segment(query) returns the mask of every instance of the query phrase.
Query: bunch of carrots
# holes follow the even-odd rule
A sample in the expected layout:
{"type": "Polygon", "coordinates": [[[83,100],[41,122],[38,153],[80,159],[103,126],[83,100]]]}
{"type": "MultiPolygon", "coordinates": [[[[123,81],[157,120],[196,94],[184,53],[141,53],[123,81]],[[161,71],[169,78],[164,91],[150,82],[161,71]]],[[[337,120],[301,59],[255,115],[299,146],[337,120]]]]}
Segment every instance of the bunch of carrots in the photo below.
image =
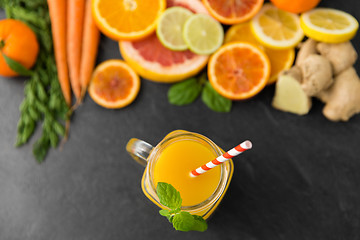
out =
{"type": "Polygon", "coordinates": [[[76,105],[82,102],[91,78],[96,59],[100,35],[100,33],[92,17],[91,6],[91,0],[47,0],[48,4],[50,19],[52,27],[52,32],[55,56],[59,82],[66,102],[69,107],[72,105],[72,98],[71,89],[76,98],[76,105]]]}

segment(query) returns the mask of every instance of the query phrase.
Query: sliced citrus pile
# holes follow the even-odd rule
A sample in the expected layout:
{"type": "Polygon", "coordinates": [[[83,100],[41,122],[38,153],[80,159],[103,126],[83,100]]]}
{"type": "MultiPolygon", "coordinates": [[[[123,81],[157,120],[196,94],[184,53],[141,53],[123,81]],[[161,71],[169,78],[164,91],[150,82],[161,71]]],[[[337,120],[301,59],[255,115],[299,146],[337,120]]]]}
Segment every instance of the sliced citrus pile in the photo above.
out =
{"type": "Polygon", "coordinates": [[[326,8],[317,8],[302,14],[300,20],[301,26],[305,34],[305,35],[318,41],[330,43],[338,43],[347,41],[353,38],[357,31],[359,26],[358,22],[354,17],[347,13],[339,10],[326,8]]]}
{"type": "Polygon", "coordinates": [[[260,9],[263,4],[264,0],[240,0],[234,1],[212,0],[202,0],[205,6],[211,15],[220,22],[224,24],[234,24],[244,22],[252,18],[260,9]]]}
{"type": "Polygon", "coordinates": [[[247,99],[259,93],[265,86],[268,80],[270,73],[270,63],[268,58],[264,52],[254,44],[243,42],[235,42],[233,43],[229,43],[223,46],[211,56],[208,65],[208,77],[211,84],[217,92],[227,98],[234,100],[238,100],[247,99]]]}
{"type": "Polygon", "coordinates": [[[294,13],[300,13],[308,11],[315,7],[319,4],[320,0],[270,0],[275,6],[282,10],[294,13]]]}
{"type": "Polygon", "coordinates": [[[193,14],[191,11],[185,8],[176,6],[166,9],[159,19],[156,31],[158,38],[163,45],[171,50],[178,51],[186,50],[188,47],[183,38],[183,30],[184,24],[193,14]]]}
{"type": "Polygon", "coordinates": [[[126,106],[133,102],[137,95],[139,91],[140,87],[140,80],[138,76],[124,61],[118,60],[107,60],[102,63],[95,68],[88,90],[89,94],[94,101],[98,104],[106,108],[121,108],[126,106]]]}
{"type": "Polygon", "coordinates": [[[93,0],[92,4],[93,14],[96,24],[103,33],[114,40],[134,40],[139,39],[151,34],[155,30],[158,18],[165,9],[166,5],[166,0],[154,0],[150,1],[146,0],[93,0]]]}
{"type": "Polygon", "coordinates": [[[208,15],[204,14],[194,14],[185,22],[183,32],[183,37],[187,45],[191,51],[197,54],[204,55],[210,54],[214,52],[222,45],[224,36],[224,31],[220,23],[208,15]]]}
{"type": "MultiPolygon", "coordinates": [[[[158,82],[170,83],[183,80],[196,74],[204,68],[208,61],[209,57],[205,55],[198,55],[188,50],[182,51],[172,51],[163,46],[155,34],[151,35],[138,41],[120,41],[119,43],[121,55],[132,68],[140,75],[146,79],[158,82]]],[[[179,6],[184,7],[195,13],[207,13],[206,9],[200,1],[188,0],[168,0],[168,6],[179,6]]]]}
{"type": "Polygon", "coordinates": [[[258,14],[251,20],[251,24],[253,32],[258,41],[264,45],[270,48],[281,49],[290,48],[295,46],[304,38],[304,34],[300,26],[299,16],[295,14],[281,10],[269,3],[264,5],[258,14]]]}
{"type": "Polygon", "coordinates": [[[277,79],[278,76],[281,71],[288,69],[292,66],[295,56],[295,48],[283,49],[273,49],[262,46],[257,40],[252,33],[250,23],[246,22],[234,25],[227,30],[225,37],[225,43],[239,41],[252,43],[258,46],[264,50],[270,61],[271,69],[270,78],[269,76],[268,84],[274,83],[277,79]]]}

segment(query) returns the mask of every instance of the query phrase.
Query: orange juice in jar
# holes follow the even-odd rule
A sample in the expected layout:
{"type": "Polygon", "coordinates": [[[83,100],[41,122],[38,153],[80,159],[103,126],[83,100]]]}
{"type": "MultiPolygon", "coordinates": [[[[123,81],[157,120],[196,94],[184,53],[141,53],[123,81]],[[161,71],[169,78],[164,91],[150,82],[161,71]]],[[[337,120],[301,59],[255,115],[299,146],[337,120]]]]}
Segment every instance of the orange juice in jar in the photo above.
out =
{"type": "Polygon", "coordinates": [[[171,184],[179,191],[182,198],[182,205],[181,209],[189,212],[192,214],[199,215],[206,219],[212,214],[222,199],[227,189],[232,177],[233,171],[233,164],[232,160],[227,161],[204,174],[197,177],[191,177],[190,172],[200,166],[210,161],[223,154],[223,151],[214,143],[209,139],[202,135],[195,133],[179,130],[169,133],[155,148],[143,141],[136,139],[131,139],[127,146],[128,152],[140,163],[146,166],[141,183],[142,189],[145,195],[153,202],[161,208],[166,209],[160,202],[156,194],[156,186],[158,182],[165,182],[171,184]]]}

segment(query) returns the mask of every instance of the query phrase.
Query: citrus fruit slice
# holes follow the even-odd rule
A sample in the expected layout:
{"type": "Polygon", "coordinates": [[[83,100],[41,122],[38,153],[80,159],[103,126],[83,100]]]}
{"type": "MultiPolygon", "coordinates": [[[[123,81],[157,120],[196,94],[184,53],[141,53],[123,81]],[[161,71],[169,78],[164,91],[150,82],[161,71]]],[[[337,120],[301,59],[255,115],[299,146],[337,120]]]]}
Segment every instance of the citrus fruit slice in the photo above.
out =
{"type": "Polygon", "coordinates": [[[252,43],[256,45],[261,48],[265,48],[263,46],[256,38],[253,34],[251,30],[251,26],[249,21],[247,22],[241,23],[231,26],[226,32],[224,40],[224,43],[239,41],[252,43]]]}
{"type": "Polygon", "coordinates": [[[229,28],[225,35],[225,43],[240,41],[252,43],[256,45],[264,51],[268,57],[270,62],[271,68],[270,76],[267,84],[271,84],[277,81],[278,76],[281,71],[291,68],[293,64],[295,56],[295,48],[283,49],[273,49],[265,47],[259,43],[255,37],[252,33],[249,21],[244,23],[236,24],[229,28]]]}
{"type": "Polygon", "coordinates": [[[210,54],[214,52],[222,45],[224,36],[224,31],[220,23],[208,15],[204,14],[195,14],[188,19],[184,24],[183,35],[184,40],[191,51],[197,54],[205,55],[210,54]]]}
{"type": "MultiPolygon", "coordinates": [[[[132,42],[128,41],[120,41],[119,43],[121,55],[125,60],[138,74],[146,79],[158,82],[170,83],[183,80],[196,74],[205,67],[208,61],[208,56],[200,55],[195,54],[188,50],[182,51],[172,51],[164,47],[157,38],[156,34],[152,34],[152,35],[141,40],[132,42]]],[[[186,8],[195,13],[205,13],[207,12],[203,5],[200,1],[188,0],[168,0],[167,2],[168,6],[181,6],[186,8]]]]}
{"type": "Polygon", "coordinates": [[[280,73],[284,70],[290,69],[292,66],[294,62],[295,56],[295,48],[281,49],[277,49],[265,48],[265,50],[264,50],[268,57],[270,62],[271,68],[270,76],[268,80],[267,84],[271,84],[276,82],[280,73]]]}
{"type": "Polygon", "coordinates": [[[228,24],[229,25],[244,22],[252,18],[261,8],[263,4],[264,0],[242,0],[234,1],[212,0],[202,0],[205,6],[211,15],[220,22],[224,24],[228,24]]]}
{"type": "Polygon", "coordinates": [[[94,71],[92,78],[90,82],[88,90],[89,94],[94,101],[101,106],[108,108],[121,108],[126,106],[133,102],[137,95],[140,89],[140,80],[138,76],[124,61],[120,60],[108,60],[98,65],[94,71]]]}
{"type": "Polygon", "coordinates": [[[358,29],[359,25],[357,20],[351,15],[345,12],[339,10],[327,8],[317,8],[302,14],[300,19],[300,23],[305,35],[318,41],[330,43],[338,43],[348,41],[354,37],[358,29]]]}
{"type": "Polygon", "coordinates": [[[188,18],[189,18],[194,14],[189,10],[182,7],[173,7],[166,9],[159,19],[156,31],[157,36],[160,41],[163,45],[171,50],[177,51],[186,50],[188,47],[184,40],[182,35],[183,29],[184,24],[188,18]]]}
{"type": "Polygon", "coordinates": [[[263,8],[260,11],[251,21],[251,24],[254,35],[260,43],[267,47],[277,49],[282,49],[294,47],[304,38],[304,34],[300,26],[299,16],[295,14],[281,10],[271,4],[264,4],[263,8]]]}
{"type": "Polygon", "coordinates": [[[224,45],[211,56],[208,65],[208,77],[211,84],[218,93],[227,98],[234,100],[238,100],[247,99],[259,93],[265,86],[268,80],[270,73],[270,63],[268,58],[264,52],[254,44],[243,42],[232,42],[224,45]]]}
{"type": "Polygon", "coordinates": [[[93,16],[97,25],[102,32],[109,37],[115,40],[133,40],[140,39],[151,34],[155,30],[158,19],[166,7],[166,0],[155,0],[151,1],[145,0],[93,0],[92,4],[93,16]]]}
{"type": "Polygon", "coordinates": [[[300,13],[308,11],[315,7],[319,4],[320,0],[270,0],[275,6],[282,10],[294,13],[300,13]]]}

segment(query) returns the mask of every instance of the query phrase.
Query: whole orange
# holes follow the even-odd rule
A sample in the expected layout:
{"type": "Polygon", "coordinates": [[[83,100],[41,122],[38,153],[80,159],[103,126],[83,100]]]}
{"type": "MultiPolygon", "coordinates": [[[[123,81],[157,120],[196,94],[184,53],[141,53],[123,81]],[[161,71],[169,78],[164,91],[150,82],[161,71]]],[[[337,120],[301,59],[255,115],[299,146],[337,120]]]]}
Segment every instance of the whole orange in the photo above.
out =
{"type": "Polygon", "coordinates": [[[39,51],[39,45],[36,36],[32,30],[28,26],[22,22],[18,20],[9,19],[0,20],[0,75],[5,76],[17,76],[18,74],[11,69],[7,64],[3,56],[3,54],[12,59],[22,64],[25,68],[29,69],[33,66],[36,61],[37,55],[39,51]]]}
{"type": "Polygon", "coordinates": [[[282,10],[294,13],[300,13],[305,12],[317,6],[321,0],[270,0],[275,6],[282,10]]]}

